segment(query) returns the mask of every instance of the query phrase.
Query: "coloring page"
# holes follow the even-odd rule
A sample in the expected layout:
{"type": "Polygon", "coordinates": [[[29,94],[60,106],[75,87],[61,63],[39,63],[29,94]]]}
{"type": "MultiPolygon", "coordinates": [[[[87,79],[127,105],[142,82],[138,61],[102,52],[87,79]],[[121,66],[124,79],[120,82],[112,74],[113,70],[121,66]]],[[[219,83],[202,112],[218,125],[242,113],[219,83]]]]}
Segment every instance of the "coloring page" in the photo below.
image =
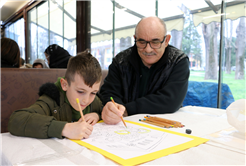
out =
{"type": "Polygon", "coordinates": [[[127,128],[121,122],[116,125],[108,125],[103,122],[102,123],[98,123],[93,126],[93,131],[88,139],[82,139],[81,141],[88,143],[96,147],[116,155],[122,158],[127,159],[139,156],[157,151],[174,146],[193,140],[192,138],[185,137],[178,135],[165,132],[158,130],[153,129],[139,125],[126,122],[127,128]]]}

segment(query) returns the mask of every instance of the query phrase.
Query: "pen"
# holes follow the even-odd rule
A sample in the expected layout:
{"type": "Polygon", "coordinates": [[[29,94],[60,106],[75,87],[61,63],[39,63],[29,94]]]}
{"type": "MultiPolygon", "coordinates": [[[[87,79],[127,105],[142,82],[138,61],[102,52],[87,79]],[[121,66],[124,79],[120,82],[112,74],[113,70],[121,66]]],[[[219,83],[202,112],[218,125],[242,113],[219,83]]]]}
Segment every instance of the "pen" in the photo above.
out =
{"type": "MultiPolygon", "coordinates": [[[[121,119],[125,126],[127,128],[126,124],[122,116],[121,115],[121,119]]],[[[114,98],[110,97],[111,100],[114,104],[116,107],[116,104],[113,99],[114,98]]]]}
{"type": "Polygon", "coordinates": [[[79,109],[81,116],[82,120],[85,121],[84,118],[83,113],[81,109],[80,103],[78,98],[76,98],[76,99],[79,109]]]}

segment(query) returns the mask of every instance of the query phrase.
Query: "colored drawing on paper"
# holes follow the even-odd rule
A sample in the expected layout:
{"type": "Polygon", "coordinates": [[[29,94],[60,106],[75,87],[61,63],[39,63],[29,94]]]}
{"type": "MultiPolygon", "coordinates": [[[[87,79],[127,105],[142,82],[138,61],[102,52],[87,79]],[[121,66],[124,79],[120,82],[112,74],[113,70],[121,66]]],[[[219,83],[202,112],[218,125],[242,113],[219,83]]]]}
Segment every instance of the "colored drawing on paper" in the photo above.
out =
{"type": "Polygon", "coordinates": [[[168,133],[161,131],[129,123],[127,123],[127,128],[121,123],[114,125],[108,125],[104,123],[99,123],[94,125],[92,135],[87,139],[83,139],[82,141],[86,142],[92,145],[100,148],[111,153],[116,154],[121,157],[126,159],[141,155],[147,154],[152,152],[180,144],[192,140],[192,139],[173,134],[168,133]]]}
{"type": "Polygon", "coordinates": [[[137,165],[149,161],[174,153],[193,147],[208,141],[208,139],[201,138],[186,134],[179,133],[135,122],[127,121],[125,120],[127,128],[121,122],[116,125],[107,125],[104,123],[98,123],[93,126],[93,131],[88,139],[76,140],[72,140],[81,145],[98,152],[122,165],[137,165]]]}

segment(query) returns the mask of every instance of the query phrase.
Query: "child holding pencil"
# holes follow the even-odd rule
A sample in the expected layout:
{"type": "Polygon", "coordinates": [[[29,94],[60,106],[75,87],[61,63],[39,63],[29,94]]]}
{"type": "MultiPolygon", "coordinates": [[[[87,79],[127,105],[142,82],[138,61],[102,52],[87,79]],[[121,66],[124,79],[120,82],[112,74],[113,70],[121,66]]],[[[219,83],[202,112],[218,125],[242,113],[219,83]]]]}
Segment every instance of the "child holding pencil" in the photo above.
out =
{"type": "Polygon", "coordinates": [[[32,105],[30,107],[18,110],[12,113],[9,121],[8,128],[11,134],[18,136],[23,136],[37,138],[48,138],[52,137],[61,138],[66,137],[72,139],[77,139],[88,138],[93,130],[93,126],[101,117],[102,102],[96,95],[99,90],[102,76],[101,68],[99,62],[87,50],[74,57],[70,58],[65,76],[66,77],[59,77],[56,83],[47,83],[40,87],[39,95],[40,95],[39,99],[32,105]],[[81,117],[79,105],[85,115],[81,117]]]}

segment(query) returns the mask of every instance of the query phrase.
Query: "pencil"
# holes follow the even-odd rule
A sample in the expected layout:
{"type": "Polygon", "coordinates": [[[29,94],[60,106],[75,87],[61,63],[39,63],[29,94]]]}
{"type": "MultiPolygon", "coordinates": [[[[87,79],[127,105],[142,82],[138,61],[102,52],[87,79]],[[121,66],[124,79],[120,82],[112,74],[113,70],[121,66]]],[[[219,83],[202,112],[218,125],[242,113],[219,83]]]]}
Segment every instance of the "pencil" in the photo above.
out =
{"type": "Polygon", "coordinates": [[[176,127],[181,127],[185,126],[180,123],[180,122],[167,119],[156,117],[148,116],[148,115],[144,118],[148,119],[146,118],[153,120],[163,122],[168,123],[175,126],[176,127]]]}
{"type": "MultiPolygon", "coordinates": [[[[126,124],[122,116],[121,115],[121,119],[125,126],[127,128],[126,124]]],[[[116,103],[115,103],[113,98],[111,96],[110,98],[111,100],[114,104],[116,107],[116,103]]]]}
{"type": "Polygon", "coordinates": [[[168,123],[157,121],[149,119],[144,119],[144,120],[154,123],[163,125],[167,127],[173,127],[175,126],[168,123]]]}
{"type": "Polygon", "coordinates": [[[139,119],[139,121],[140,121],[150,124],[161,127],[165,128],[169,128],[164,125],[156,123],[149,121],[139,119]]]}
{"type": "Polygon", "coordinates": [[[158,121],[165,122],[166,123],[173,124],[173,125],[177,123],[174,121],[162,118],[149,116],[144,117],[150,119],[152,119],[158,121]]]}
{"type": "Polygon", "coordinates": [[[82,120],[85,121],[84,118],[83,113],[81,108],[80,103],[78,98],[76,98],[76,99],[79,109],[81,116],[82,120]]]}
{"type": "Polygon", "coordinates": [[[181,122],[166,119],[162,118],[149,116],[148,115],[144,117],[147,119],[155,122],[157,122],[166,123],[171,125],[173,127],[183,127],[185,126],[180,123],[181,122]]]}

